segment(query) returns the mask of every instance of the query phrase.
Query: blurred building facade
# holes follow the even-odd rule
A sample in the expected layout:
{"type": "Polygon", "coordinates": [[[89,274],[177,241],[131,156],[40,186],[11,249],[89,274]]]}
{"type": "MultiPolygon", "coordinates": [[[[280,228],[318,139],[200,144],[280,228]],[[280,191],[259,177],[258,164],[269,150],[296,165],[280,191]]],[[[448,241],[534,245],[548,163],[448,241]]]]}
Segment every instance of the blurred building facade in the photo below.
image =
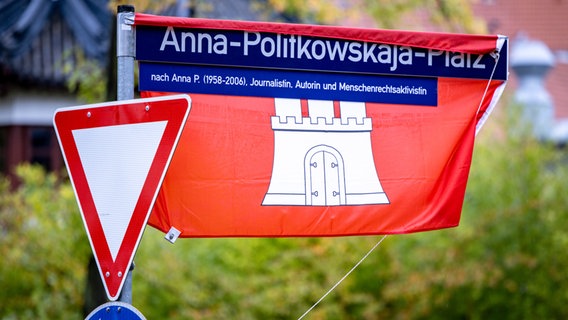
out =
{"type": "MultiPolygon", "coordinates": [[[[60,170],[64,165],[52,124],[53,113],[57,108],[84,104],[67,88],[70,72],[64,72],[64,68],[73,71],[79,55],[94,62],[101,68],[112,74],[114,54],[113,43],[115,16],[108,0],[0,0],[0,174],[12,176],[14,167],[21,162],[37,163],[49,170],[60,170]]],[[[161,6],[159,14],[177,16],[236,19],[245,20],[259,20],[259,15],[248,0],[235,0],[231,1],[217,0],[177,0],[167,6],[161,6]]]]}
{"type": "Polygon", "coordinates": [[[75,97],[67,88],[66,82],[68,77],[63,70],[66,63],[71,70],[74,66],[79,50],[86,59],[94,60],[102,69],[108,66],[108,55],[112,25],[112,14],[107,10],[106,1],[100,0],[62,1],[16,0],[0,0],[0,169],[0,173],[9,174],[18,163],[25,162],[39,163],[49,170],[62,168],[63,162],[52,126],[53,113],[56,108],[73,105],[78,103],[75,97]]]}
{"type": "Polygon", "coordinates": [[[568,26],[566,18],[568,14],[568,1],[562,0],[479,0],[474,3],[473,8],[474,13],[485,20],[487,24],[487,29],[490,33],[507,35],[510,39],[511,50],[509,92],[514,91],[515,99],[521,103],[526,102],[526,108],[535,110],[524,110],[535,119],[536,134],[539,139],[544,135],[554,139],[563,139],[563,145],[568,137],[568,92],[566,88],[568,84],[568,37],[566,33],[568,26]],[[543,132],[547,127],[550,132],[543,132]]]}

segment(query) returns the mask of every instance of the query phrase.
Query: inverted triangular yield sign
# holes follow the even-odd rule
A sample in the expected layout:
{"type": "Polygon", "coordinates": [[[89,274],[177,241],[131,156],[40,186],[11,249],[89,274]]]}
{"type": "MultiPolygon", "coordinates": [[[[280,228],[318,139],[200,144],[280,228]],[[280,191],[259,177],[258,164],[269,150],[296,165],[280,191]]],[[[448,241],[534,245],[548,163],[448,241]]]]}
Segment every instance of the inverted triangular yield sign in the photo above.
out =
{"type": "Polygon", "coordinates": [[[170,96],[104,103],[57,109],[54,116],[54,125],[93,252],[109,299],[113,301],[118,298],[168,166],[188,116],[191,104],[189,96],[185,95],[170,96]]]}

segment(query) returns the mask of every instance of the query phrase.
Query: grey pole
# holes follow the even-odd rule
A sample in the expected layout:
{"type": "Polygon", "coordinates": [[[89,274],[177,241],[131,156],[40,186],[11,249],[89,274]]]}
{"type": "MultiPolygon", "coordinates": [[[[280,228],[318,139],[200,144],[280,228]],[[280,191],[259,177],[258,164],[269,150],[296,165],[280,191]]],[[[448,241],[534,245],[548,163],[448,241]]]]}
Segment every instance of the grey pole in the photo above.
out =
{"type": "Polygon", "coordinates": [[[130,5],[119,5],[117,11],[118,12],[117,19],[117,96],[118,100],[126,100],[134,98],[134,62],[135,50],[134,46],[135,40],[135,34],[133,25],[134,21],[134,6],[130,5]]]}
{"type": "MultiPolygon", "coordinates": [[[[135,8],[131,5],[120,5],[117,9],[117,98],[119,100],[126,100],[134,98],[134,82],[135,34],[133,25],[134,21],[135,8]]],[[[134,268],[134,262],[127,272],[125,282],[123,286],[119,301],[132,304],[132,272],[134,268]]]]}

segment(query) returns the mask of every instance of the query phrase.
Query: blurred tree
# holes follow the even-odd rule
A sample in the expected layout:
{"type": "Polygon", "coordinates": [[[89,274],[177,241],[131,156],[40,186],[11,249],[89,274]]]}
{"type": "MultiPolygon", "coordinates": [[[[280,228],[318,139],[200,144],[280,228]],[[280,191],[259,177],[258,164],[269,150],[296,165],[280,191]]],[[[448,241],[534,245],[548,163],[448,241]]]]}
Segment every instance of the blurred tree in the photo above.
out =
{"type": "Polygon", "coordinates": [[[309,1],[295,0],[268,0],[266,1],[257,1],[265,6],[259,5],[266,11],[276,11],[284,17],[291,17],[293,21],[323,24],[334,24],[386,28],[391,29],[434,30],[450,32],[482,33],[486,32],[483,21],[475,17],[471,9],[471,0],[365,0],[345,1],[313,0],[309,1]]]}
{"type": "MultiPolygon", "coordinates": [[[[164,8],[175,3],[178,0],[109,0],[109,6],[110,10],[115,11],[119,5],[133,5],[136,9],[136,11],[141,12],[160,12],[164,8]]],[[[199,0],[187,0],[188,6],[192,6],[194,2],[199,0]]]]}
{"type": "Polygon", "coordinates": [[[72,319],[80,318],[83,293],[83,280],[90,250],[77,208],[73,191],[69,184],[63,183],[53,174],[46,174],[40,166],[23,165],[17,168],[17,175],[22,182],[18,189],[12,190],[6,178],[0,179],[0,289],[0,319],[72,319]]]}
{"type": "Polygon", "coordinates": [[[75,92],[80,99],[87,103],[92,103],[104,101],[107,97],[107,84],[108,80],[107,71],[102,68],[100,64],[93,60],[88,60],[80,49],[76,49],[74,52],[68,51],[66,55],[74,54],[74,59],[63,59],[66,61],[62,66],[62,71],[67,77],[67,87],[71,92],[75,92]]]}
{"type": "Polygon", "coordinates": [[[436,30],[448,32],[483,33],[486,32],[483,21],[475,17],[472,12],[470,4],[471,0],[391,0],[363,0],[366,6],[365,11],[369,13],[381,28],[400,28],[418,30],[436,30]]]}

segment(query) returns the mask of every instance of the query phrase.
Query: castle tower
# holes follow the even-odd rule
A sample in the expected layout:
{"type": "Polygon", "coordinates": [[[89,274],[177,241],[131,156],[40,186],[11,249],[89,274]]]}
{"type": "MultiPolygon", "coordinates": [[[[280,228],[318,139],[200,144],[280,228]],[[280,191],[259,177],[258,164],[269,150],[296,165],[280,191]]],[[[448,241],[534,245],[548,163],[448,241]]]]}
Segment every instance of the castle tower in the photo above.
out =
{"type": "Polygon", "coordinates": [[[335,206],[370,204],[385,204],[390,203],[379,181],[374,162],[371,143],[372,119],[366,117],[366,105],[361,102],[339,102],[340,117],[335,117],[333,101],[308,100],[308,117],[302,117],[301,101],[297,99],[287,99],[275,98],[275,115],[271,119],[274,136],[274,155],[272,176],[268,191],[263,201],[263,205],[335,206]]]}

